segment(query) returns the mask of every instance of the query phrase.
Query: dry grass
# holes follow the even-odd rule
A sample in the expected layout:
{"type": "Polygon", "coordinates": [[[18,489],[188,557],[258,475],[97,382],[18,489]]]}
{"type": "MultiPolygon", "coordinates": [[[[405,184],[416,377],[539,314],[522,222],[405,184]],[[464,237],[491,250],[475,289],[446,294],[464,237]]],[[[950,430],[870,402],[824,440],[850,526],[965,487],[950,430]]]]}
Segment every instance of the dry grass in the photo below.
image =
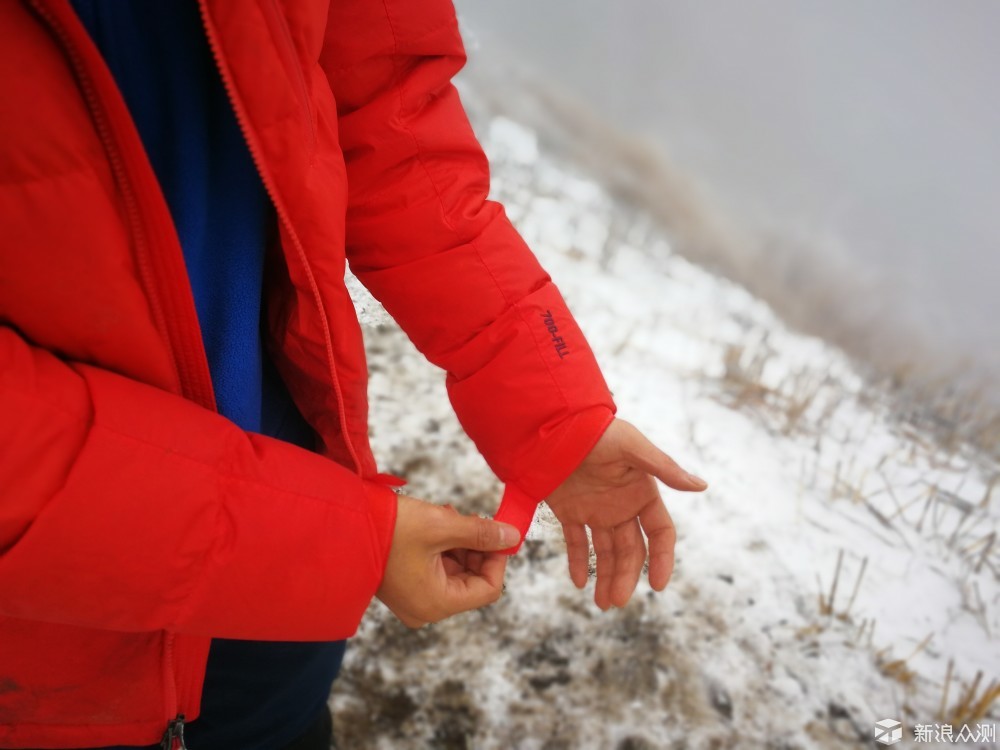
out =
{"type": "MultiPolygon", "coordinates": [[[[810,481],[803,479],[809,472],[804,464],[800,472],[800,484],[814,486],[820,475],[820,446],[831,440],[844,450],[828,476],[830,499],[863,504],[881,526],[893,532],[908,545],[904,524],[927,540],[934,539],[960,555],[971,575],[987,570],[1000,578],[1000,544],[989,520],[996,487],[1000,484],[1000,467],[990,471],[989,461],[1000,455],[995,446],[985,446],[984,439],[1000,436],[997,422],[987,420],[974,441],[966,423],[973,417],[965,403],[955,398],[904,415],[897,423],[902,446],[873,462],[859,451],[875,428],[875,406],[894,404],[897,395],[873,386],[854,397],[860,402],[867,400],[874,409],[871,422],[831,428],[834,416],[847,395],[836,396],[839,384],[804,370],[794,373],[776,385],[768,385],[765,377],[772,352],[765,337],[757,346],[729,345],[724,351],[721,384],[725,404],[753,415],[777,435],[816,434],[817,456],[810,481]],[[972,495],[965,485],[973,465],[990,477],[982,494],[972,495]],[[910,475],[905,486],[893,481],[890,475],[904,471],[910,475]],[[958,483],[946,481],[948,475],[959,475],[958,483]],[[870,490],[869,479],[875,479],[878,485],[870,490]],[[994,452],[975,453],[985,447],[994,452]]],[[[867,557],[861,563],[849,597],[843,603],[844,550],[840,550],[829,586],[818,581],[818,612],[824,618],[795,632],[799,639],[812,641],[828,627],[831,619],[852,622],[851,612],[867,565],[867,557]]],[[[943,695],[941,714],[956,725],[981,720],[1000,699],[1000,685],[996,680],[983,687],[981,674],[962,690],[952,706],[943,695]]],[[[891,645],[873,652],[879,673],[905,687],[909,694],[927,682],[913,665],[914,658],[931,644],[935,634],[930,632],[906,658],[893,658],[891,645]]],[[[990,633],[988,611],[975,579],[962,584],[963,607],[990,633]]],[[[872,648],[876,621],[864,618],[852,639],[856,645],[872,648]]],[[[952,679],[950,670],[945,690],[952,679]]]]}
{"type": "Polygon", "coordinates": [[[770,430],[785,436],[805,432],[819,434],[840,403],[838,399],[828,399],[817,418],[810,420],[806,416],[818,403],[821,392],[829,385],[828,381],[806,370],[799,370],[787,376],[774,387],[764,384],[764,371],[772,354],[765,337],[756,347],[749,347],[739,344],[728,344],[723,351],[723,374],[720,380],[726,405],[733,409],[749,411],[757,415],[770,430]]]}
{"type": "Polygon", "coordinates": [[[954,704],[948,705],[949,690],[953,677],[953,662],[949,660],[945,682],[942,689],[942,695],[939,713],[939,719],[956,726],[980,721],[988,715],[993,707],[1000,699],[1000,680],[992,679],[990,683],[980,689],[983,673],[980,669],[971,683],[960,692],[954,704]]]}
{"type": "Polygon", "coordinates": [[[806,435],[815,437],[817,462],[807,483],[805,465],[799,478],[802,488],[815,487],[820,471],[818,458],[824,445],[833,440],[841,457],[835,464],[829,484],[829,498],[865,506],[880,526],[894,533],[898,540],[907,545],[905,533],[895,525],[901,521],[928,538],[937,539],[960,554],[975,574],[986,568],[1000,578],[1000,546],[988,521],[995,490],[1000,481],[1000,465],[990,468],[991,455],[978,453],[964,439],[958,422],[968,415],[961,403],[947,402],[948,417],[929,418],[917,410],[897,424],[901,445],[877,458],[862,453],[880,418],[873,408],[871,418],[848,424],[832,422],[839,407],[849,399],[891,407],[899,397],[874,384],[851,397],[831,375],[807,367],[793,372],[774,386],[765,375],[775,354],[765,334],[754,344],[730,344],[723,349],[723,371],[718,380],[723,404],[751,415],[776,436],[806,435]],[[896,487],[889,475],[894,471],[923,467],[921,478],[896,487]],[[965,488],[973,466],[989,479],[980,496],[965,488]],[[957,486],[940,486],[949,474],[962,476],[957,486]],[[904,504],[896,490],[913,490],[915,485],[927,488],[922,492],[908,492],[904,504]],[[885,493],[893,507],[874,501],[885,493]],[[907,513],[923,503],[917,519],[907,513]]]}
{"type": "Polygon", "coordinates": [[[878,667],[882,674],[909,688],[914,687],[919,676],[917,672],[909,667],[910,661],[928,646],[933,637],[933,633],[929,633],[915,648],[907,657],[900,659],[893,659],[889,657],[891,646],[877,651],[875,656],[878,667]]]}
{"type": "Polygon", "coordinates": [[[818,606],[820,614],[826,617],[834,617],[845,622],[853,622],[850,612],[858,593],[868,565],[868,557],[863,557],[850,594],[846,603],[841,610],[837,612],[836,601],[837,593],[843,564],[844,550],[840,549],[838,555],[835,569],[828,594],[823,594],[821,581],[820,588],[818,606]]]}
{"type": "MultiPolygon", "coordinates": [[[[872,370],[866,386],[858,393],[846,393],[839,383],[814,367],[806,367],[779,380],[766,377],[774,353],[765,336],[756,342],[730,344],[722,350],[722,374],[718,380],[720,402],[751,415],[776,436],[815,435],[817,458],[830,440],[843,460],[836,463],[830,495],[831,499],[848,499],[854,506],[863,504],[882,528],[893,530],[904,542],[915,530],[922,540],[940,542],[959,553],[969,572],[998,571],[1000,549],[994,531],[975,528],[990,507],[1000,476],[1000,404],[989,405],[988,392],[977,396],[970,390],[957,391],[947,379],[918,382],[914,369],[902,365],[881,380],[872,370]],[[858,450],[887,410],[893,417],[900,446],[882,456],[864,455],[858,450]],[[940,471],[955,472],[972,462],[991,480],[983,495],[959,488],[938,486],[934,475],[940,471]],[[847,425],[835,419],[840,405],[850,402],[871,406],[871,422],[847,425]],[[918,486],[912,480],[913,469],[928,467],[918,486]],[[898,471],[907,478],[907,484],[894,483],[891,477],[898,471]]],[[[849,584],[841,550],[829,588],[819,585],[819,612],[825,618],[796,632],[802,638],[819,634],[836,620],[853,622],[852,610],[868,561],[863,559],[849,597],[844,599],[849,584]]],[[[671,230],[671,244],[687,256],[712,260],[713,242],[708,242],[698,206],[674,203],[671,214],[652,212],[657,222],[671,230]]],[[[648,152],[636,152],[610,181],[625,204],[645,205],[641,196],[659,192],[629,189],[650,184],[642,166],[651,163],[648,152]]],[[[941,714],[964,719],[988,711],[997,698],[995,681],[980,690],[980,676],[959,695],[953,707],[943,700],[941,714]]],[[[911,689],[919,678],[912,661],[934,639],[930,633],[907,658],[891,658],[891,647],[874,653],[881,673],[911,689]]],[[[818,457],[807,483],[807,463],[804,458],[801,473],[802,489],[829,480],[829,464],[821,465],[818,457]]],[[[602,267],[609,265],[623,230],[620,224],[613,224],[601,254],[602,267]]],[[[876,621],[864,618],[852,640],[871,649],[876,621]]],[[[634,331],[626,332],[615,353],[619,355],[632,345],[634,331]]],[[[969,607],[982,606],[977,590],[970,588],[969,607]]],[[[720,246],[732,238],[720,235],[711,237],[720,246]]],[[[852,354],[863,357],[865,353],[841,341],[852,354]]],[[[831,310],[843,308],[843,299],[833,299],[831,310]]],[[[679,186],[672,185],[660,193],[676,194],[679,186]]]]}
{"type": "Polygon", "coordinates": [[[765,406],[775,391],[761,383],[762,376],[769,354],[762,348],[751,351],[741,345],[729,344],[724,351],[724,374],[722,380],[730,399],[729,404],[732,408],[742,409],[765,406]]]}
{"type": "Polygon", "coordinates": [[[946,452],[959,454],[967,445],[996,463],[1000,461],[1000,404],[992,393],[996,384],[983,381],[973,385],[955,386],[952,377],[920,378],[908,372],[900,372],[883,381],[895,393],[900,407],[897,411],[897,418],[932,436],[936,444],[946,452]]]}

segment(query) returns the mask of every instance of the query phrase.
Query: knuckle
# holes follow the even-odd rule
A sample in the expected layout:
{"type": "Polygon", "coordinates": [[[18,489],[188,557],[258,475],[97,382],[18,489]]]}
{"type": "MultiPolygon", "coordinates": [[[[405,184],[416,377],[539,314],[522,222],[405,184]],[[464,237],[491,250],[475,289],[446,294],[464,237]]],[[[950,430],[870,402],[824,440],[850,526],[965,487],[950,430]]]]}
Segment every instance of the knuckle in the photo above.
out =
{"type": "Polygon", "coordinates": [[[453,516],[443,509],[435,506],[433,510],[428,516],[427,521],[428,526],[438,533],[442,533],[446,531],[453,522],[453,516]]]}
{"type": "Polygon", "coordinates": [[[491,549],[494,545],[497,535],[489,522],[481,518],[476,518],[476,537],[478,545],[482,549],[491,549]]]}
{"type": "MultiPolygon", "coordinates": [[[[617,550],[618,553],[623,556],[630,557],[637,555],[640,549],[639,543],[633,539],[629,539],[619,543],[617,550]]],[[[643,553],[646,551],[643,547],[643,553]]]]}

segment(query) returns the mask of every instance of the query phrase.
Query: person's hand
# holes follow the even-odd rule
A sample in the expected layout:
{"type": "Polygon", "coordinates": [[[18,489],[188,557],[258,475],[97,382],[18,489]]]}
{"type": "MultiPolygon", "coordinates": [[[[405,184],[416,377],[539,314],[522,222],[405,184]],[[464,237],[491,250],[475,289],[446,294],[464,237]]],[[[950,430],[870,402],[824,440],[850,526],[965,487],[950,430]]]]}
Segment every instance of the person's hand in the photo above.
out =
{"type": "Polygon", "coordinates": [[[629,423],[616,418],[582,463],[546,500],[562,525],[567,547],[570,576],[576,586],[582,589],[588,578],[590,545],[585,529],[589,526],[597,561],[595,602],[600,609],[625,605],[636,588],[647,554],[643,531],[649,541],[649,582],[654,590],[664,590],[674,567],[675,527],[660,496],[654,477],[675,489],[685,491],[703,491],[707,486],[704,480],[687,473],[629,423]]]}
{"type": "Polygon", "coordinates": [[[405,495],[399,495],[397,516],[392,543],[382,584],[376,595],[406,626],[414,628],[495,602],[501,596],[507,556],[496,553],[518,543],[519,533],[515,527],[474,516],[463,516],[452,508],[433,505],[405,495]]]}

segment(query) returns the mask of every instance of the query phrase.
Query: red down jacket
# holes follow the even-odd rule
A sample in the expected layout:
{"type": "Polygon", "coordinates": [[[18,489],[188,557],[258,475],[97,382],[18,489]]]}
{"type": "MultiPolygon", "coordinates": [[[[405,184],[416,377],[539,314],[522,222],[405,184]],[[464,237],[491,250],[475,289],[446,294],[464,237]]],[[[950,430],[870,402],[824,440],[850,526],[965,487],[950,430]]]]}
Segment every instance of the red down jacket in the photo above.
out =
{"type": "Polygon", "coordinates": [[[380,582],[394,524],[395,498],[376,468],[367,439],[366,370],[360,330],[343,281],[346,261],[430,360],[446,371],[449,396],[465,429],[509,490],[502,515],[525,526],[536,504],[571,472],[607,427],[615,408],[592,355],[556,288],[495,203],[487,202],[488,168],[450,81],[465,59],[451,3],[440,0],[201,0],[204,25],[246,139],[279,216],[280,240],[270,252],[267,276],[268,344],[300,409],[321,437],[320,456],[240,429],[217,414],[183,257],[158,185],[113,79],[66,1],[0,2],[0,574],[0,748],[156,743],[175,714],[196,718],[210,636],[298,641],[351,636],[380,582]]]}

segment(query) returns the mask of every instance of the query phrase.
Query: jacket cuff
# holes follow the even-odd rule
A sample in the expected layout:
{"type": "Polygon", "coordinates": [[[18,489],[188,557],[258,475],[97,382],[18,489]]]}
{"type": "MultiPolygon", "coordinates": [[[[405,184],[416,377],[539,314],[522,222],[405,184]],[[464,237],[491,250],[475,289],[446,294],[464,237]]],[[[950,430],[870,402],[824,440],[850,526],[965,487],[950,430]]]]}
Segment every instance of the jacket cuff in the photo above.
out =
{"type": "Polygon", "coordinates": [[[587,456],[614,419],[614,410],[604,406],[596,406],[578,413],[561,423],[550,439],[546,441],[545,448],[520,476],[506,483],[504,494],[494,520],[511,524],[519,530],[521,542],[502,552],[508,555],[519,551],[536,512],[538,504],[565,481],[587,456]]]}
{"type": "Polygon", "coordinates": [[[362,483],[369,511],[372,534],[376,541],[376,553],[375,568],[377,580],[376,591],[381,587],[393,538],[398,506],[397,494],[390,487],[400,486],[401,481],[380,474],[362,483]]]}

